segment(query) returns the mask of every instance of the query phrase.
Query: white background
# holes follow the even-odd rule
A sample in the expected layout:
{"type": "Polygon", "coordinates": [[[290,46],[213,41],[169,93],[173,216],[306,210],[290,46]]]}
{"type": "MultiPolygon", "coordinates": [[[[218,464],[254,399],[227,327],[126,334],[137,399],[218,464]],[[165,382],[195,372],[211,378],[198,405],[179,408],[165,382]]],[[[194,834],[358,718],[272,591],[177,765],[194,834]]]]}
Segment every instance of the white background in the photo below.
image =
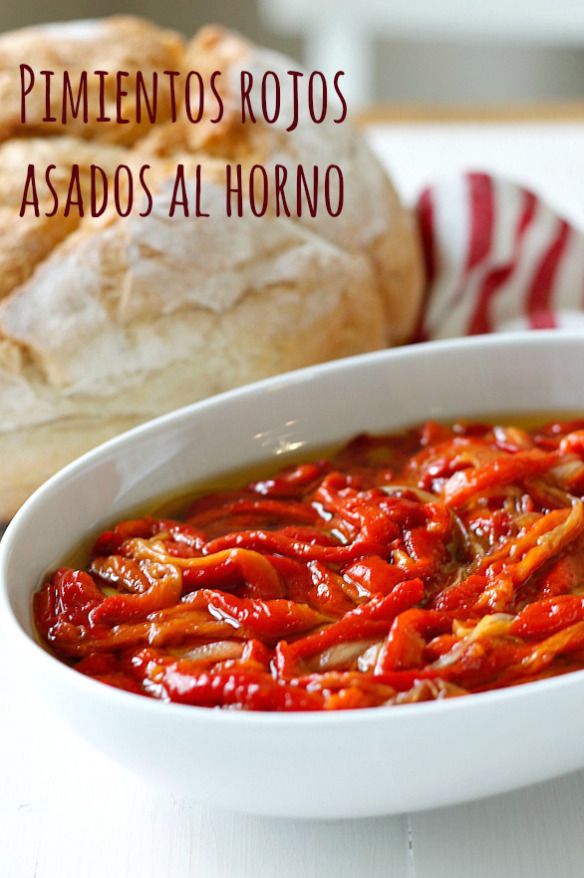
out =
{"type": "MultiPolygon", "coordinates": [[[[0,641],[1,706],[0,711],[0,878],[250,878],[382,878],[580,878],[584,873],[584,773],[504,796],[429,813],[371,820],[330,822],[277,821],[214,811],[151,788],[145,779],[138,779],[91,750],[37,705],[0,641]]],[[[371,129],[372,141],[408,199],[412,199],[422,185],[442,174],[468,169],[491,169],[533,186],[584,228],[584,125],[558,126],[489,127],[415,126],[371,129]]],[[[172,746],[172,741],[160,741],[160,747],[172,746]]]]}

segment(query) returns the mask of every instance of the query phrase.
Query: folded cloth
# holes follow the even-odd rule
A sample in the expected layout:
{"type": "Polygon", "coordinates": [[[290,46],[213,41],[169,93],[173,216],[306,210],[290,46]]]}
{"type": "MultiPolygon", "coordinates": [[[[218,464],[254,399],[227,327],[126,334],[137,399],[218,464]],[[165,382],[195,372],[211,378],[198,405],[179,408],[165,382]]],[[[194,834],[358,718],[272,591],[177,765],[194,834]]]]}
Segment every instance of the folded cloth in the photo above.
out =
{"type": "Polygon", "coordinates": [[[425,303],[416,335],[417,341],[523,329],[584,328],[584,235],[546,205],[533,193],[511,182],[480,173],[470,173],[430,186],[422,192],[416,207],[426,265],[427,283],[425,303]]]}

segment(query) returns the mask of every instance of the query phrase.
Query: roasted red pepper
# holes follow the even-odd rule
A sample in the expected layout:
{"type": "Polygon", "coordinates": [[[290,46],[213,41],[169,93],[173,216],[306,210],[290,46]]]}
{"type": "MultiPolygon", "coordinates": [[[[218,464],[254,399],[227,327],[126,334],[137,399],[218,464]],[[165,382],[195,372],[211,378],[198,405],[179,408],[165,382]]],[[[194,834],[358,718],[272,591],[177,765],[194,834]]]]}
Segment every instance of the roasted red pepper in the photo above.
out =
{"type": "Polygon", "coordinates": [[[584,420],[574,420],[526,430],[525,426],[429,423],[400,434],[376,437],[360,435],[330,460],[298,464],[268,478],[194,499],[183,520],[152,516],[120,522],[97,538],[86,571],[62,568],[53,574],[34,597],[34,614],[40,638],[55,654],[89,677],[136,694],[203,707],[280,711],[356,709],[431,700],[512,685],[584,667],[584,420]]]}

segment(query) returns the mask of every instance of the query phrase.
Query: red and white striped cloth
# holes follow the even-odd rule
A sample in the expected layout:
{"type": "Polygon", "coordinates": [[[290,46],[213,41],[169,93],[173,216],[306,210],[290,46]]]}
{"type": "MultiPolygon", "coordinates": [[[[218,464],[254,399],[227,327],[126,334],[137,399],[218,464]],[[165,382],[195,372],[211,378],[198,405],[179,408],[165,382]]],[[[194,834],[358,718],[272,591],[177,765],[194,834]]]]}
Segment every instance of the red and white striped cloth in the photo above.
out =
{"type": "Polygon", "coordinates": [[[426,300],[417,334],[417,341],[523,329],[584,328],[584,235],[548,207],[533,193],[513,183],[480,173],[469,173],[423,190],[416,208],[422,238],[427,277],[426,300]]]}

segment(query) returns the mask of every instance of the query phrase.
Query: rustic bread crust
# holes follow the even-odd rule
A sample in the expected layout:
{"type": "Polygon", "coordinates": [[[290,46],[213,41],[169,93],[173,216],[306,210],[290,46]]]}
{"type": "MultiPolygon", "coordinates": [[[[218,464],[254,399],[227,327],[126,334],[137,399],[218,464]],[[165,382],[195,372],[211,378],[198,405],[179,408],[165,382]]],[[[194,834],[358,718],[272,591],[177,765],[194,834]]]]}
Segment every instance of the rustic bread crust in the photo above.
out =
{"type": "MultiPolygon", "coordinates": [[[[109,18],[46,24],[6,33],[0,37],[0,140],[16,136],[59,134],[65,130],[61,123],[38,123],[44,112],[44,98],[41,90],[32,91],[27,100],[30,123],[23,125],[20,118],[20,64],[26,63],[38,71],[45,69],[55,72],[53,90],[54,106],[58,106],[62,95],[60,84],[62,71],[67,70],[74,76],[85,70],[126,71],[130,73],[181,69],[184,55],[184,41],[176,32],[162,29],[143,19],[130,16],[114,16],[109,18]]],[[[128,144],[134,143],[149,127],[145,119],[141,125],[134,121],[121,125],[93,122],[84,125],[80,119],[72,119],[66,127],[67,133],[91,140],[128,144]]],[[[108,80],[105,114],[115,118],[114,82],[108,80]]],[[[89,104],[97,108],[97,84],[94,77],[89,77],[89,104]]],[[[162,121],[169,116],[170,103],[162,100],[158,108],[158,118],[162,121]]],[[[128,96],[122,103],[122,107],[131,106],[133,101],[132,79],[128,78],[128,96]]]]}
{"type": "Polygon", "coordinates": [[[111,175],[119,163],[127,160],[127,151],[115,146],[91,144],[68,136],[47,139],[35,138],[9,140],[0,145],[0,300],[29,278],[37,265],[50,255],[57,245],[75,230],[81,222],[79,216],[74,210],[66,217],[61,209],[51,217],[45,215],[53,206],[47,201],[48,191],[39,185],[37,191],[40,203],[40,216],[36,217],[30,209],[21,216],[20,211],[23,195],[23,183],[28,165],[33,163],[40,173],[51,163],[56,165],[50,180],[61,200],[65,198],[69,184],[71,164],[79,164],[81,191],[88,203],[89,193],[89,167],[94,162],[111,175]]]}

